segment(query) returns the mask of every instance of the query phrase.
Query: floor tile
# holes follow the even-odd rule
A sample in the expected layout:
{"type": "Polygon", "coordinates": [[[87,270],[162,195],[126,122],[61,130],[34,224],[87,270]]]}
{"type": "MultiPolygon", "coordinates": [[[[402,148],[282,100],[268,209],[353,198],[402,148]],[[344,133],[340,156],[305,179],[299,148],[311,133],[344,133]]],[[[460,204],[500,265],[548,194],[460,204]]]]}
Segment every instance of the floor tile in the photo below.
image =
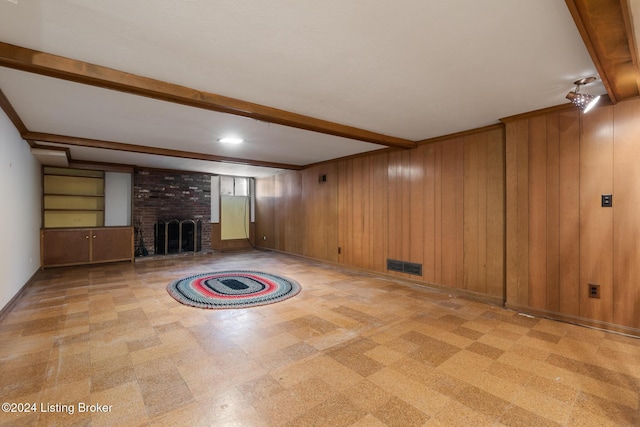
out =
{"type": "Polygon", "coordinates": [[[81,413],[0,413],[0,425],[14,425],[255,426],[303,425],[336,426],[631,426],[640,424],[640,339],[549,320],[518,315],[515,311],[468,300],[397,279],[379,277],[278,253],[250,251],[235,253],[147,260],[141,262],[49,269],[39,273],[27,291],[0,323],[0,392],[6,402],[21,402],[111,405],[109,412],[81,413]],[[166,293],[166,284],[182,276],[232,268],[264,270],[289,277],[301,283],[303,292],[285,302],[246,309],[206,310],[183,306],[166,293]]]}

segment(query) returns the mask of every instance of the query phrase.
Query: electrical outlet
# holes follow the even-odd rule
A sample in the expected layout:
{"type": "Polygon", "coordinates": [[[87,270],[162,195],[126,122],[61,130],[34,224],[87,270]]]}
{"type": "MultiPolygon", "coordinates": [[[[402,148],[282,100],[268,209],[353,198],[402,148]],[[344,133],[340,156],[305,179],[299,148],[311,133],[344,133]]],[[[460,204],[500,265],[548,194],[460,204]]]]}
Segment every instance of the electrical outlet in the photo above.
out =
{"type": "Polygon", "coordinates": [[[612,194],[603,194],[601,197],[601,206],[604,207],[612,207],[612,194]]]}
{"type": "Polygon", "coordinates": [[[589,283],[588,286],[588,294],[589,298],[593,298],[600,299],[600,285],[596,284],[589,283]]]}

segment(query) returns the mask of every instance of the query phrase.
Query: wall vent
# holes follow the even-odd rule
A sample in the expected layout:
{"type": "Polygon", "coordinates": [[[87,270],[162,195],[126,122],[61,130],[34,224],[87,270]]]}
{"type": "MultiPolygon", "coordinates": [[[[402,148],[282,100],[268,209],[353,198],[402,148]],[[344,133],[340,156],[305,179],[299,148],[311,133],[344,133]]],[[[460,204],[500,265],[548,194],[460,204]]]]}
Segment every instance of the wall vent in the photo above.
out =
{"type": "Polygon", "coordinates": [[[418,276],[422,276],[422,264],[408,262],[390,259],[387,259],[387,270],[392,271],[401,272],[418,276]]]}
{"type": "Polygon", "coordinates": [[[404,264],[402,261],[393,260],[388,258],[387,263],[387,270],[401,272],[403,272],[404,264]]]}

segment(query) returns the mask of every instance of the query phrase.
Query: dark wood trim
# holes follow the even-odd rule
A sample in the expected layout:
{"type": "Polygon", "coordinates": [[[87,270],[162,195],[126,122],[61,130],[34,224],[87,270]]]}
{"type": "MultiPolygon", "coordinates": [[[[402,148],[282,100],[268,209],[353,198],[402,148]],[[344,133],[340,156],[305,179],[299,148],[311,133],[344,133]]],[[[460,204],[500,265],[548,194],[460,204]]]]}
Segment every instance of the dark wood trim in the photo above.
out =
{"type": "Polygon", "coordinates": [[[122,143],[69,136],[35,132],[27,132],[21,137],[38,141],[76,146],[96,148],[129,152],[200,160],[266,167],[283,169],[300,170],[302,166],[270,162],[243,159],[212,155],[176,150],[122,143]]]}
{"type": "Polygon", "coordinates": [[[134,166],[134,173],[140,171],[150,171],[164,173],[190,174],[217,176],[217,174],[208,172],[204,172],[191,170],[181,170],[165,168],[150,167],[144,166],[134,166]]]}
{"type": "Polygon", "coordinates": [[[387,147],[377,150],[369,151],[342,157],[327,160],[310,164],[304,165],[304,169],[320,165],[327,164],[331,164],[340,161],[349,160],[357,158],[364,157],[371,155],[379,154],[383,152],[387,152],[390,150],[396,149],[398,148],[387,147]]]}
{"type": "Polygon", "coordinates": [[[232,98],[128,73],[97,65],[0,42],[0,65],[11,68],[70,81],[180,104],[203,109],[247,117],[266,122],[388,146],[410,148],[416,146],[413,141],[377,133],[353,127],[232,98]]]}
{"type": "MultiPolygon", "coordinates": [[[[561,104],[559,105],[541,109],[502,118],[498,119],[504,124],[508,123],[540,116],[562,112],[571,110],[576,108],[572,103],[568,102],[565,104],[561,104]]],[[[610,98],[605,94],[594,108],[599,108],[603,106],[610,105],[612,104],[610,98]]]]}
{"type": "Polygon", "coordinates": [[[35,280],[41,270],[37,269],[34,273],[20,289],[6,305],[0,309],[0,322],[2,322],[7,314],[14,308],[17,303],[21,298],[25,292],[35,280]]]}
{"type": "Polygon", "coordinates": [[[504,129],[504,123],[497,123],[495,124],[489,125],[482,127],[463,131],[450,134],[427,139],[417,141],[417,145],[421,145],[434,143],[448,140],[463,137],[485,132],[500,129],[504,129]]]}
{"type": "MultiPolygon", "coordinates": [[[[637,74],[640,76],[640,64],[638,61],[638,50],[636,36],[634,29],[633,20],[631,12],[631,7],[628,0],[620,0],[621,8],[622,13],[626,31],[632,63],[635,65],[637,74]]],[[[638,85],[640,89],[640,80],[637,81],[638,85]]]]}
{"type": "MultiPolygon", "coordinates": [[[[625,0],[565,0],[580,34],[613,104],[620,101],[636,97],[640,94],[639,82],[640,74],[636,60],[635,43],[633,36],[629,6],[625,0]]],[[[579,78],[588,76],[575,76],[579,78]]]]}
{"type": "MultiPolygon", "coordinates": [[[[21,135],[29,131],[26,126],[15,110],[6,96],[0,88],[0,107],[5,113],[21,135]]],[[[33,140],[25,139],[28,144],[33,148],[35,144],[33,140]]]]}
{"type": "Polygon", "coordinates": [[[103,162],[97,162],[78,160],[73,160],[69,162],[69,168],[92,170],[100,170],[108,172],[134,173],[135,169],[135,165],[130,165],[118,164],[103,162]]]}
{"type": "Polygon", "coordinates": [[[573,324],[590,327],[596,329],[617,333],[637,338],[640,337],[640,329],[629,327],[587,318],[559,313],[541,309],[537,309],[522,305],[506,303],[505,308],[513,310],[536,317],[541,317],[573,324]]]}

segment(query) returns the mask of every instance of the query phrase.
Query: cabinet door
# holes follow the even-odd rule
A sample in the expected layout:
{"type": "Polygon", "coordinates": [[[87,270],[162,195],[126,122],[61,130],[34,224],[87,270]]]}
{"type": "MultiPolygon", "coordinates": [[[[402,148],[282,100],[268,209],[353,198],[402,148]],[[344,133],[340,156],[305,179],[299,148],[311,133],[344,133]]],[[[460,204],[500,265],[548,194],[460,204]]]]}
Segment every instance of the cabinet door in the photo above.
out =
{"type": "Polygon", "coordinates": [[[43,266],[78,264],[89,262],[90,246],[90,238],[91,230],[88,229],[84,230],[43,230],[42,246],[43,266]]]}
{"type": "Polygon", "coordinates": [[[126,260],[131,260],[133,257],[133,228],[129,227],[127,228],[113,228],[95,229],[91,230],[92,253],[91,262],[117,261],[126,260]]]}

